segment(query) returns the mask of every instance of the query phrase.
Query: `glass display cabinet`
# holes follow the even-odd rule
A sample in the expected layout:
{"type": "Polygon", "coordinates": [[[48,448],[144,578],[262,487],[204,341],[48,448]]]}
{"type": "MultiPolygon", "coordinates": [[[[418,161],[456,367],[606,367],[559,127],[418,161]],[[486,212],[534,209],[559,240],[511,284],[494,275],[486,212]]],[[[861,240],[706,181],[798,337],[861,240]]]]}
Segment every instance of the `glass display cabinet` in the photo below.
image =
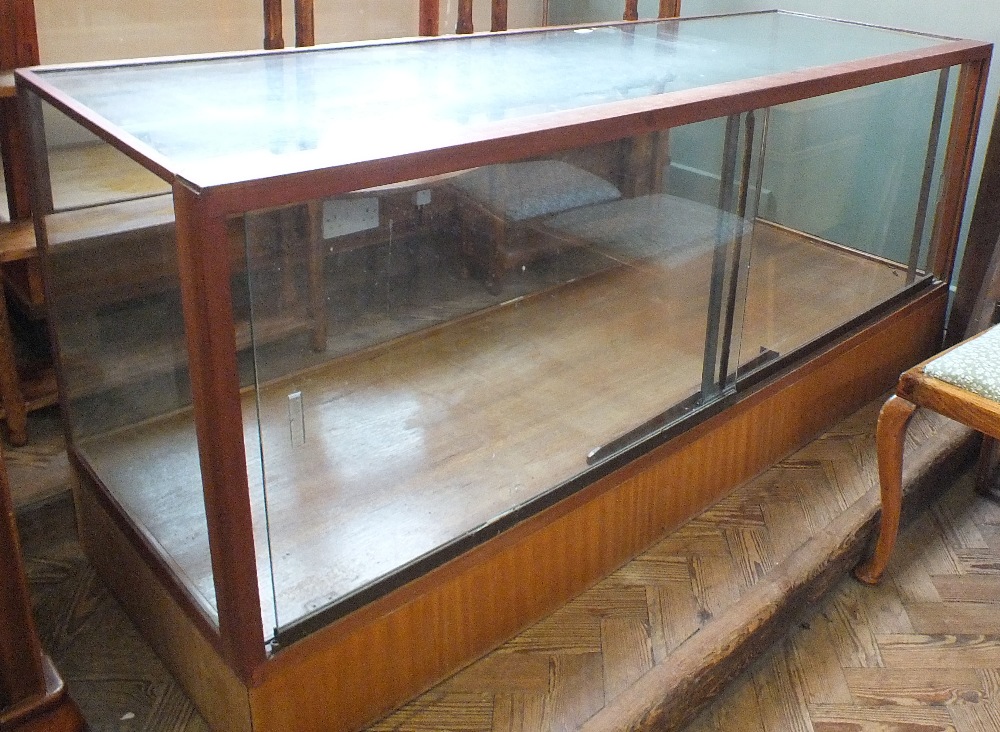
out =
{"type": "Polygon", "coordinates": [[[890,388],[899,372],[939,344],[990,46],[779,12],[750,14],[25,70],[16,75],[34,154],[36,230],[44,249],[48,303],[72,459],[81,476],[77,497],[82,535],[92,559],[217,729],[352,729],[364,724],[515,633],[845,414],[890,388]]]}

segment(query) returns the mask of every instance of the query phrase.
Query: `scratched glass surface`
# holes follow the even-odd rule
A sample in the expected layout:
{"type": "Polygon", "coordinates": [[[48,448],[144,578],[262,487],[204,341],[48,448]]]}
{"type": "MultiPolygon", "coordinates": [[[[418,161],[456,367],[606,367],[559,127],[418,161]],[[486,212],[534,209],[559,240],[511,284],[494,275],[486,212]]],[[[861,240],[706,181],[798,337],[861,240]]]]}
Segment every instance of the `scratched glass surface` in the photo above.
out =
{"type": "Polygon", "coordinates": [[[172,171],[204,186],[405,154],[489,136],[500,125],[541,115],[939,45],[941,39],[797,15],[772,13],[468,37],[223,58],[41,72],[46,81],[158,153],[172,171]]]}

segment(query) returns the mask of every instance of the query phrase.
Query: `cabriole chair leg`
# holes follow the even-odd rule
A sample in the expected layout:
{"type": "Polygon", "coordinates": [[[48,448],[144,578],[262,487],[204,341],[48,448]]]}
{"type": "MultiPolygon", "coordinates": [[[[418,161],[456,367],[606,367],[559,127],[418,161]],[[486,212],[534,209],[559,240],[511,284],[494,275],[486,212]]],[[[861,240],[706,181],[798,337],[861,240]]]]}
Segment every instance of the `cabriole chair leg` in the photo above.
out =
{"type": "Polygon", "coordinates": [[[902,498],[902,458],[907,427],[916,409],[916,405],[894,394],[882,407],[877,423],[876,438],[882,508],[881,509],[880,530],[875,550],[871,557],[857,566],[853,572],[859,581],[873,586],[879,582],[885,569],[894,546],[899,527],[902,498]]]}

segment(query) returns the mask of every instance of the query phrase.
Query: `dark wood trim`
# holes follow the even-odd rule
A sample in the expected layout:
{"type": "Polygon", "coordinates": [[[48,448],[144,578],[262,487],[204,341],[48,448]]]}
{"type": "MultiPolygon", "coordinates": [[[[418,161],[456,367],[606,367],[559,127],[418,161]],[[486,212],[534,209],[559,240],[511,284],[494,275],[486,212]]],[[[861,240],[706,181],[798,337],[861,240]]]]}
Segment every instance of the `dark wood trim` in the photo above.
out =
{"type": "Polygon", "coordinates": [[[284,48],[282,21],[282,13],[281,0],[263,0],[263,9],[264,29],[263,48],[269,50],[284,48]]]}
{"type": "MultiPolygon", "coordinates": [[[[30,177],[29,160],[24,131],[15,98],[0,98],[0,154],[3,160],[5,183],[9,212],[11,220],[28,219],[31,214],[29,181],[30,177]]],[[[37,65],[39,61],[37,33],[33,0],[0,0],[0,71],[8,71],[20,67],[37,65]]]]}
{"type": "Polygon", "coordinates": [[[9,70],[21,67],[37,65],[39,61],[39,54],[34,4],[34,0],[0,0],[0,70],[9,70]]]}
{"type": "Polygon", "coordinates": [[[49,658],[44,655],[43,663],[46,687],[42,694],[10,709],[0,709],[0,728],[6,732],[82,732],[87,729],[85,721],[76,705],[69,696],[65,684],[49,658]]]}
{"type": "MultiPolygon", "coordinates": [[[[153,173],[169,183],[174,177],[170,168],[168,160],[137,138],[120,129],[92,111],[64,94],[50,85],[40,76],[28,70],[19,70],[15,77],[19,90],[27,81],[30,92],[35,92],[36,97],[47,102],[67,115],[86,129],[153,173]]],[[[19,98],[24,98],[26,93],[19,91],[19,98]]]]}
{"type": "MultiPolygon", "coordinates": [[[[36,213],[44,215],[53,212],[53,203],[44,118],[41,101],[38,95],[31,92],[26,92],[19,95],[19,109],[23,129],[25,133],[25,145],[31,161],[28,183],[36,213]]],[[[36,245],[42,247],[45,237],[39,238],[36,218],[36,245]]]]}
{"type": "Polygon", "coordinates": [[[239,678],[248,683],[266,657],[265,651],[246,457],[244,449],[243,420],[230,283],[231,276],[225,218],[212,208],[210,200],[202,199],[179,182],[173,187],[182,300],[193,397],[212,565],[224,658],[239,678]]]}
{"type": "Polygon", "coordinates": [[[26,219],[31,215],[29,182],[30,176],[24,131],[18,109],[16,98],[1,98],[0,103],[0,154],[3,160],[5,185],[10,219],[14,221],[26,219]]]}
{"type": "MultiPolygon", "coordinates": [[[[857,85],[886,81],[954,65],[981,61],[989,57],[991,45],[972,41],[943,41],[940,46],[814,69],[777,74],[765,79],[748,79],[701,88],[492,124],[461,132],[449,143],[429,149],[414,149],[390,158],[360,160],[322,171],[299,171],[271,178],[267,182],[226,180],[224,170],[219,178],[190,179],[189,186],[196,190],[218,187],[225,190],[223,209],[230,211],[281,206],[310,197],[328,196],[397,181],[447,173],[459,166],[480,165],[553,152],[569,147],[620,139],[623,129],[639,134],[718,117],[736,110],[745,111],[846,90],[857,85]],[[304,190],[316,191],[313,196],[300,194],[304,190]]],[[[29,81],[45,99],[115,147],[169,182],[175,176],[168,162],[143,143],[72,101],[35,74],[20,71],[18,83],[29,81]]],[[[184,57],[181,63],[246,55],[231,53],[184,57]]],[[[411,38],[390,43],[434,42],[428,38],[411,38]]],[[[512,33],[548,33],[552,29],[524,29],[512,33]]],[[[344,48],[368,46],[376,42],[338,45],[344,48]]],[[[177,58],[164,58],[142,63],[178,62],[177,58]]],[[[283,52],[315,52],[311,49],[289,49],[283,52]]],[[[102,66],[126,66],[119,61],[102,66]]]]}
{"type": "Polygon", "coordinates": [[[28,404],[21,386],[14,349],[14,339],[11,331],[6,299],[3,295],[2,285],[0,285],[0,403],[2,403],[10,444],[17,446],[23,446],[28,442],[27,423],[28,404]]]}
{"type": "Polygon", "coordinates": [[[985,154],[983,169],[970,223],[953,305],[949,322],[948,344],[957,343],[984,325],[981,321],[983,314],[975,312],[979,302],[983,301],[983,295],[991,287],[991,261],[997,261],[998,241],[1000,237],[1000,105],[998,105],[985,154]]]}
{"type": "Polygon", "coordinates": [[[940,193],[931,248],[930,261],[934,274],[944,280],[950,280],[954,263],[975,148],[989,65],[989,58],[964,64],[959,74],[955,106],[947,144],[944,165],[941,176],[940,193]]]}
{"type": "Polygon", "coordinates": [[[21,558],[21,550],[4,458],[0,452],[0,614],[4,629],[0,634],[0,709],[15,706],[31,698],[44,694],[46,688],[41,649],[31,611],[31,602],[21,558]]]}
{"type": "Polygon", "coordinates": [[[420,0],[419,5],[419,36],[435,36],[439,35],[440,23],[440,0],[420,0]]]}

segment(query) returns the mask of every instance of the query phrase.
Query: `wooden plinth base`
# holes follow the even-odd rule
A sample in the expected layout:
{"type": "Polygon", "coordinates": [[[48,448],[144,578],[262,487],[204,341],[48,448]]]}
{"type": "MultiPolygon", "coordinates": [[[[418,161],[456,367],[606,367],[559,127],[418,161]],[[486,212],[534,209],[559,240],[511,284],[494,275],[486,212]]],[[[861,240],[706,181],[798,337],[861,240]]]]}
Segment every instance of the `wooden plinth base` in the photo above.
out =
{"type": "Polygon", "coordinates": [[[948,293],[941,285],[748,394],[732,407],[576,494],[385,597],[279,651],[260,667],[251,682],[245,685],[226,666],[159,573],[150,570],[112,506],[95,487],[84,484],[77,495],[83,541],[96,567],[215,729],[308,732],[323,730],[341,732],[360,728],[503,642],[593,584],[664,535],[847,415],[889,390],[903,370],[937,350],[948,293]]]}
{"type": "Polygon", "coordinates": [[[46,655],[43,659],[47,687],[44,695],[24,702],[12,708],[0,711],[0,730],[7,732],[82,732],[86,727],[84,720],[73,700],[69,697],[64,683],[50,659],[46,655]]]}

